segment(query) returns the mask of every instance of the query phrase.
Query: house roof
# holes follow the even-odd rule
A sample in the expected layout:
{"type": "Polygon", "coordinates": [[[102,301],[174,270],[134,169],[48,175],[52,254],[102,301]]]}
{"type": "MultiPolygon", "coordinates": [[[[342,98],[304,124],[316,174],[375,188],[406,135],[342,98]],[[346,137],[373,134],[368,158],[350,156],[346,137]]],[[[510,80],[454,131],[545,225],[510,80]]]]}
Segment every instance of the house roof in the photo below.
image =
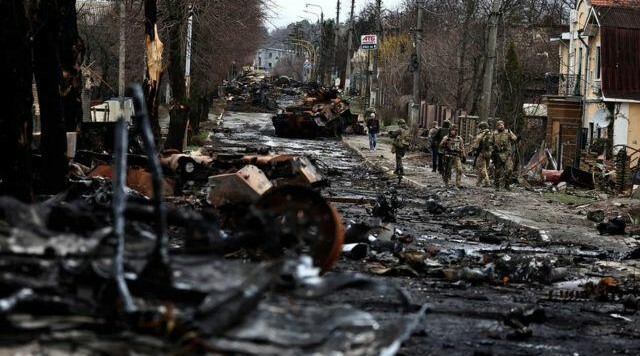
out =
{"type": "Polygon", "coordinates": [[[595,9],[600,25],[604,27],[608,27],[632,29],[640,29],[640,0],[638,0],[639,6],[638,8],[612,7],[600,6],[595,9]]]}
{"type": "Polygon", "coordinates": [[[640,7],[640,1],[636,0],[591,0],[592,7],[593,6],[598,6],[619,7],[640,7]]]}

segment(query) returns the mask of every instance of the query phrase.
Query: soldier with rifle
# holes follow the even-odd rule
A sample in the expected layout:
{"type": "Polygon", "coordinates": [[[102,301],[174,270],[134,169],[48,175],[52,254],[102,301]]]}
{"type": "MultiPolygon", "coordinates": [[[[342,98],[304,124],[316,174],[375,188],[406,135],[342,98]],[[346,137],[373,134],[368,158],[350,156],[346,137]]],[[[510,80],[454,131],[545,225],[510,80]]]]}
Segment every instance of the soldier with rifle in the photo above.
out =
{"type": "Polygon", "coordinates": [[[440,147],[442,149],[444,162],[443,173],[443,179],[446,186],[448,189],[452,174],[452,168],[455,168],[456,172],[456,187],[460,189],[462,186],[462,164],[466,159],[466,155],[464,147],[464,141],[462,137],[458,135],[458,129],[457,125],[452,125],[447,136],[444,137],[441,142],[440,147]]]}
{"type": "Polygon", "coordinates": [[[392,153],[394,153],[396,158],[396,167],[394,171],[398,178],[398,182],[401,182],[404,172],[403,166],[402,159],[406,153],[410,145],[409,142],[409,128],[405,120],[401,119],[398,122],[399,129],[396,131],[390,133],[390,135],[393,139],[392,144],[392,153]]]}
{"type": "Polygon", "coordinates": [[[475,157],[474,164],[477,174],[477,179],[476,186],[490,187],[490,182],[488,172],[492,154],[492,144],[493,134],[489,128],[488,124],[485,122],[481,122],[478,126],[480,131],[476,136],[472,145],[471,154],[475,157]]]}
{"type": "Polygon", "coordinates": [[[514,144],[518,141],[518,137],[514,133],[507,129],[506,129],[503,120],[496,121],[496,130],[491,141],[492,158],[495,166],[495,175],[494,186],[498,191],[503,184],[506,190],[512,190],[510,186],[514,167],[512,150],[514,144]]]}
{"type": "Polygon", "coordinates": [[[438,162],[437,166],[440,173],[443,174],[445,161],[443,151],[441,147],[440,149],[440,144],[444,138],[448,135],[452,123],[448,120],[446,120],[442,123],[442,127],[438,128],[432,137],[432,140],[435,142],[439,149],[438,156],[438,162]]]}

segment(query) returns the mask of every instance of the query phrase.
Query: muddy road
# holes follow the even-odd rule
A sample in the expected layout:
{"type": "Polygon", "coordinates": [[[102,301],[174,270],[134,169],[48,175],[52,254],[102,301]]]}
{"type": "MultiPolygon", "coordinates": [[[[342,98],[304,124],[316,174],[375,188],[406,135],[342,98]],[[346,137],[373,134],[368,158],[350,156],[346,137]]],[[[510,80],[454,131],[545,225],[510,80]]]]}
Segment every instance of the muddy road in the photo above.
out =
{"type": "MultiPolygon", "coordinates": [[[[619,265],[620,257],[612,252],[549,242],[528,231],[506,226],[487,220],[480,207],[450,205],[454,194],[475,194],[472,189],[463,192],[429,191],[402,184],[368,164],[339,140],[297,140],[276,138],[269,114],[248,114],[231,112],[224,115],[222,126],[213,132],[213,144],[230,151],[242,152],[268,146],[273,152],[307,154],[316,158],[329,177],[331,184],[321,192],[328,197],[370,198],[396,191],[403,204],[396,215],[397,221],[377,230],[379,240],[388,240],[389,250],[371,249],[367,257],[357,260],[342,258],[333,270],[364,273],[397,284],[408,291],[416,308],[427,302],[429,308],[422,326],[401,349],[400,355],[569,355],[640,354],[640,322],[632,300],[638,293],[638,282],[619,265]]],[[[325,303],[346,302],[381,316],[399,313],[391,298],[370,293],[346,292],[329,296],[325,303]]],[[[360,223],[376,227],[381,222],[372,215],[368,206],[336,203],[347,227],[360,223]]]]}

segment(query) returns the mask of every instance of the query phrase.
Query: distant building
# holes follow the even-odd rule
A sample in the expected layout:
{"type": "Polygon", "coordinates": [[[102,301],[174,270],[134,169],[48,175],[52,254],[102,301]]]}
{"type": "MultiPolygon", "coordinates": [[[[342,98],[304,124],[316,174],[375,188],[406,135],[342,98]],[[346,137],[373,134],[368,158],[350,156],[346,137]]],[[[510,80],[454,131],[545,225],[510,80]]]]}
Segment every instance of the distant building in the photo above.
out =
{"type": "Polygon", "coordinates": [[[276,48],[262,48],[257,51],[254,59],[253,64],[254,69],[258,70],[262,70],[267,72],[271,72],[276,66],[279,61],[287,56],[293,56],[295,52],[291,50],[282,49],[276,48]]]}
{"type": "Polygon", "coordinates": [[[85,21],[89,24],[94,25],[98,23],[102,20],[104,15],[105,16],[110,14],[117,9],[117,4],[112,1],[108,0],[77,0],[76,5],[76,9],[78,13],[78,17],[85,21]]]}

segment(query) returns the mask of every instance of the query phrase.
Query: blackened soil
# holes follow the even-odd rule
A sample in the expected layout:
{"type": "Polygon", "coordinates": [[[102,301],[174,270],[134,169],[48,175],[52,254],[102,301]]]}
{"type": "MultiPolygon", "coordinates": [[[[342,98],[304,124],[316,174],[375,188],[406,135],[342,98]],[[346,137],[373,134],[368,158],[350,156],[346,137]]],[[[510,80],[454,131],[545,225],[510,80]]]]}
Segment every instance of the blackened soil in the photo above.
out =
{"type": "MultiPolygon", "coordinates": [[[[244,152],[250,147],[269,146],[274,152],[306,154],[315,157],[328,174],[332,184],[321,193],[326,196],[373,198],[379,194],[388,194],[393,188],[404,201],[404,207],[399,210],[396,224],[389,228],[395,232],[394,238],[403,241],[404,250],[424,253],[428,263],[413,263],[399,254],[373,253],[363,260],[357,261],[342,258],[334,270],[338,272],[359,272],[372,275],[383,283],[393,283],[408,290],[415,308],[426,303],[429,309],[421,327],[401,349],[400,355],[605,355],[617,354],[640,355],[640,325],[638,314],[624,308],[621,298],[626,294],[639,291],[637,281],[619,278],[615,286],[603,287],[605,291],[599,294],[584,287],[589,281],[597,285],[603,277],[617,274],[615,257],[606,251],[579,249],[575,247],[539,241],[527,232],[489,222],[475,209],[464,207],[449,209],[441,214],[428,213],[433,201],[446,203],[450,196],[444,191],[426,191],[403,184],[368,165],[339,140],[297,140],[276,138],[269,114],[233,113],[225,114],[223,127],[214,132],[214,145],[231,151],[244,152]],[[519,311],[536,311],[537,318],[522,317],[519,311]],[[469,270],[484,273],[486,278],[464,272],[469,270]]],[[[368,292],[351,291],[334,294],[319,303],[345,302],[371,312],[383,319],[401,312],[392,297],[368,292]]],[[[366,205],[336,204],[346,226],[362,222],[376,224],[366,205]]]]}

